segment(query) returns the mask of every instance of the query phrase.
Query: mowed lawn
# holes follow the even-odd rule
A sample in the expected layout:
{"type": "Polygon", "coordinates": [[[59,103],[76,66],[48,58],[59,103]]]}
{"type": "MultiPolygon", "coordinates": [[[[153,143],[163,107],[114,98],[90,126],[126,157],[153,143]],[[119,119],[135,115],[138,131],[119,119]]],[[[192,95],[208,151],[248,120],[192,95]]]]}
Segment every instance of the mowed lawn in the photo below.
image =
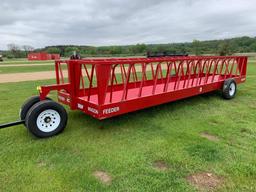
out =
{"type": "Polygon", "coordinates": [[[49,71],[54,70],[54,65],[53,63],[51,64],[44,65],[32,66],[7,66],[1,67],[0,65],[0,74],[19,73],[32,72],[45,71],[49,71]]]}
{"type": "MultiPolygon", "coordinates": [[[[228,101],[222,99],[219,91],[178,101],[154,107],[102,121],[98,121],[78,111],[70,111],[68,108],[69,122],[64,132],[58,136],[47,139],[37,139],[28,132],[24,126],[18,126],[6,129],[0,130],[0,191],[134,191],[197,191],[196,185],[189,182],[189,178],[206,172],[209,177],[214,174],[218,181],[212,189],[219,191],[256,191],[256,64],[253,60],[248,66],[247,83],[239,85],[236,98],[228,101]],[[202,133],[209,137],[208,139],[203,137],[202,133]]],[[[19,108],[26,98],[37,93],[36,86],[54,82],[54,80],[0,84],[0,123],[16,120],[18,116],[19,108]]],[[[201,186],[201,190],[207,189],[201,186]]]]}
{"type": "Polygon", "coordinates": [[[54,70],[54,61],[29,61],[26,59],[8,59],[1,62],[0,63],[0,74],[15,73],[32,72],[43,71],[47,71],[54,70]]]}
{"type": "Polygon", "coordinates": [[[12,65],[16,64],[14,65],[23,64],[47,64],[55,62],[51,60],[46,60],[40,61],[36,60],[30,61],[29,62],[27,58],[23,58],[17,59],[18,58],[12,59],[7,59],[5,57],[3,62],[0,62],[0,64],[7,65],[12,65]]]}

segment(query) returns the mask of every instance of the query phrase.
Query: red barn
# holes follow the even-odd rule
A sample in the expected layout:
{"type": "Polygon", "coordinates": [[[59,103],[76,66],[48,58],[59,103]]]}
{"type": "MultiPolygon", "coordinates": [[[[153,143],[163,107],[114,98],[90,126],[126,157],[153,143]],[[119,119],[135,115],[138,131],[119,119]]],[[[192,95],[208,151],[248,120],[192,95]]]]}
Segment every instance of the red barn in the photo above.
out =
{"type": "Polygon", "coordinates": [[[49,54],[44,52],[41,52],[37,53],[29,53],[28,56],[28,60],[56,60],[60,59],[60,55],[58,54],[49,54]]]}
{"type": "Polygon", "coordinates": [[[60,58],[60,54],[51,54],[51,59],[54,60],[59,60],[60,58]]]}

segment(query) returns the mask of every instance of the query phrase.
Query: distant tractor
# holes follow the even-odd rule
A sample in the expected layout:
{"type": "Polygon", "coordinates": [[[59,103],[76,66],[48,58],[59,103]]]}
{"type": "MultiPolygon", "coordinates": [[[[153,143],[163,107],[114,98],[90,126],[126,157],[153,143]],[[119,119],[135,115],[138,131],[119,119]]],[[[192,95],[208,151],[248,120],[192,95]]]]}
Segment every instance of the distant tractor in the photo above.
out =
{"type": "Polygon", "coordinates": [[[70,57],[71,60],[80,60],[81,58],[80,54],[75,51],[73,51],[73,53],[70,57]]]}

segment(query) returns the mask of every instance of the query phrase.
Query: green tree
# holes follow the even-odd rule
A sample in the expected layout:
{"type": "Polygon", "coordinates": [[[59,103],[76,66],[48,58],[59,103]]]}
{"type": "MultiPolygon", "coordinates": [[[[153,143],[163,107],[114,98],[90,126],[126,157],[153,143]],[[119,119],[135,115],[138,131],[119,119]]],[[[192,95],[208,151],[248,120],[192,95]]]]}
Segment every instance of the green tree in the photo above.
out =
{"type": "Polygon", "coordinates": [[[229,42],[227,41],[225,41],[219,44],[218,53],[220,56],[224,56],[232,54],[232,53],[229,42]]]}
{"type": "Polygon", "coordinates": [[[250,46],[250,50],[254,52],[256,52],[256,42],[252,43],[250,46]]]}
{"type": "Polygon", "coordinates": [[[54,54],[60,54],[61,50],[59,48],[55,47],[51,47],[47,49],[47,53],[54,54]]]}
{"type": "Polygon", "coordinates": [[[134,54],[145,53],[147,48],[148,47],[144,44],[137,44],[131,47],[132,54],[133,53],[134,54]]]}
{"type": "Polygon", "coordinates": [[[121,54],[122,53],[122,49],[121,46],[114,46],[110,47],[110,53],[113,54],[121,54]]]}
{"type": "Polygon", "coordinates": [[[193,40],[192,45],[192,50],[193,54],[198,55],[202,54],[201,53],[201,42],[198,40],[193,40]]]}
{"type": "Polygon", "coordinates": [[[74,46],[75,47],[66,47],[64,51],[64,55],[68,57],[72,55],[74,51],[79,52],[79,48],[74,46]]]}

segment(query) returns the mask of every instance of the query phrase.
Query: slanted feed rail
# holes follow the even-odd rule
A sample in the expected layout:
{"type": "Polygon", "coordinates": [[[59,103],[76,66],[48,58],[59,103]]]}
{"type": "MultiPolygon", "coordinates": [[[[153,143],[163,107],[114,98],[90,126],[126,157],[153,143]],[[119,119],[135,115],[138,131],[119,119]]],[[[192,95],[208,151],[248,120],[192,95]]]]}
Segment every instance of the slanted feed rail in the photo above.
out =
{"type": "Polygon", "coordinates": [[[245,81],[247,57],[185,57],[171,58],[152,58],[148,59],[142,58],[114,59],[93,59],[61,61],[56,61],[56,69],[57,85],[51,86],[41,86],[41,99],[45,98],[51,89],[58,89],[58,97],[59,101],[70,106],[73,109],[81,110],[95,118],[102,119],[148,107],[211,91],[222,88],[225,79],[233,78],[237,84],[245,81]],[[63,69],[63,65],[67,65],[68,71],[68,78],[64,78],[63,69]]]}

